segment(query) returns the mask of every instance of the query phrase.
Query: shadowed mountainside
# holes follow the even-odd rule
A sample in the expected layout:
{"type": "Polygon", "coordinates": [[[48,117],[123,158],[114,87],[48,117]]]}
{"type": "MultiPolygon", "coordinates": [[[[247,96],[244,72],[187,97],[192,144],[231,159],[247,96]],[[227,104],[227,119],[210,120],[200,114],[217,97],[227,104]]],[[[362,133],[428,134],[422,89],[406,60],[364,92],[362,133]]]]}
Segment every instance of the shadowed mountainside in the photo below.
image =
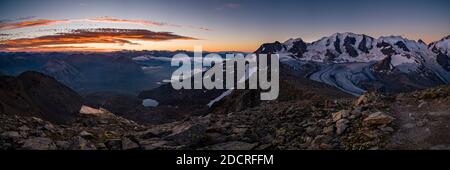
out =
{"type": "Polygon", "coordinates": [[[33,72],[25,72],[16,77],[4,76],[0,76],[0,112],[4,114],[16,114],[41,117],[51,121],[63,123],[67,123],[74,119],[77,116],[82,104],[82,98],[74,91],[52,78],[41,73],[33,72]]]}

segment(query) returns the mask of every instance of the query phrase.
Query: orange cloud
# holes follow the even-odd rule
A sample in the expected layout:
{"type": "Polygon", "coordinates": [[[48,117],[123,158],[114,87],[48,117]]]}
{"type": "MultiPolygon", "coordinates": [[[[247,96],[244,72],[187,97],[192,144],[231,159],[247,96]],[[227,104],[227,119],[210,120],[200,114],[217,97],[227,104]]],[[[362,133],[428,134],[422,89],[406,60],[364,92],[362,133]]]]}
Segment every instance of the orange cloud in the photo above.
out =
{"type": "MultiPolygon", "coordinates": [[[[184,26],[175,24],[171,24],[162,22],[151,21],[147,20],[134,20],[115,18],[106,16],[104,17],[93,18],[85,19],[70,19],[58,20],[40,19],[28,21],[13,22],[11,22],[15,20],[8,20],[0,21],[0,30],[6,30],[22,28],[31,27],[44,26],[61,23],[72,22],[82,21],[91,22],[101,22],[116,23],[120,23],[137,24],[147,26],[159,26],[182,27],[186,27],[184,26]]],[[[211,29],[203,27],[185,26],[188,28],[197,29],[205,31],[210,31],[211,29]]],[[[26,19],[28,18],[24,18],[22,19],[26,19]]]]}
{"type": "Polygon", "coordinates": [[[171,25],[169,26],[174,26],[176,25],[166,24],[168,23],[159,22],[144,20],[131,20],[123,19],[108,17],[101,17],[97,18],[93,18],[89,19],[88,20],[96,22],[105,22],[120,23],[124,23],[139,24],[149,26],[166,26],[171,25]]]}
{"type": "Polygon", "coordinates": [[[0,41],[0,51],[19,51],[25,49],[30,49],[49,48],[52,46],[62,45],[85,44],[96,43],[113,44],[122,45],[126,44],[131,45],[137,45],[139,44],[132,41],[153,41],[182,40],[196,40],[195,38],[178,35],[174,34],[170,32],[154,32],[149,30],[137,29],[124,29],[102,28],[99,29],[84,29],[74,30],[67,33],[58,33],[54,35],[50,35],[37,37],[33,38],[25,38],[6,40],[0,41]]]}
{"type": "Polygon", "coordinates": [[[0,30],[5,30],[23,28],[28,27],[43,26],[60,23],[65,22],[69,22],[69,20],[53,20],[41,19],[37,19],[39,20],[25,21],[10,23],[6,22],[0,23],[0,30]]]}
{"type": "Polygon", "coordinates": [[[17,49],[11,49],[7,51],[10,52],[56,52],[60,51],[69,52],[82,52],[80,51],[87,52],[111,52],[116,50],[108,49],[102,49],[85,46],[76,46],[64,45],[62,46],[48,46],[42,47],[44,46],[38,47],[28,47],[17,49]]]}

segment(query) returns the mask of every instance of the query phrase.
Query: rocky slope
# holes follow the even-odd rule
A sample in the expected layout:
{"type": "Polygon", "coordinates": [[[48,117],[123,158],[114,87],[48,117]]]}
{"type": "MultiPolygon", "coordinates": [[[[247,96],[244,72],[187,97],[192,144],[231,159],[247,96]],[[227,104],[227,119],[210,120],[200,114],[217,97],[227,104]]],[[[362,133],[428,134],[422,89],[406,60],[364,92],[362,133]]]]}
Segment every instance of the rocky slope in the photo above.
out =
{"type": "Polygon", "coordinates": [[[183,120],[157,125],[140,125],[134,122],[115,115],[104,109],[96,109],[83,106],[78,117],[72,124],[66,125],[54,124],[34,117],[0,114],[0,148],[5,149],[105,149],[113,150],[128,149],[162,150],[167,149],[241,149],[245,150],[278,149],[421,149],[450,149],[450,136],[448,135],[450,119],[450,85],[427,90],[393,95],[383,95],[373,92],[367,93],[356,99],[324,100],[320,101],[291,100],[268,103],[239,111],[222,114],[209,114],[205,116],[192,116],[183,120]]]}
{"type": "MultiPolygon", "coordinates": [[[[103,108],[114,113],[119,116],[123,117],[127,119],[135,121],[141,124],[159,124],[171,122],[184,119],[187,115],[188,116],[195,114],[199,115],[204,113],[207,108],[206,103],[201,104],[197,105],[194,104],[190,105],[177,105],[177,103],[172,103],[172,105],[165,103],[163,99],[161,103],[154,107],[145,107],[143,104],[143,99],[139,98],[135,96],[113,93],[98,92],[100,93],[94,93],[84,96],[84,104],[92,107],[99,108],[103,108]]],[[[160,98],[155,97],[156,100],[160,98]]],[[[192,99],[187,101],[193,101],[192,99]]]]}
{"type": "Polygon", "coordinates": [[[51,121],[62,123],[67,123],[73,120],[78,114],[78,112],[82,104],[82,98],[75,92],[57,81],[53,78],[37,72],[25,72],[16,77],[4,76],[0,76],[0,113],[5,114],[10,114],[29,115],[44,118],[51,121]]]}

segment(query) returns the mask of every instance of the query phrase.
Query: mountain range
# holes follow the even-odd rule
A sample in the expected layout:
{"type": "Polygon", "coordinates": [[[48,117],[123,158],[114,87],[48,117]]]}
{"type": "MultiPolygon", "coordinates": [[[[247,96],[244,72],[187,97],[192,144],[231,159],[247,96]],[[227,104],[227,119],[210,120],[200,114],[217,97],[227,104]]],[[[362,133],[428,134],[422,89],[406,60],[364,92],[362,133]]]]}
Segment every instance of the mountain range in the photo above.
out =
{"type": "MultiPolygon", "coordinates": [[[[410,92],[416,90],[425,89],[448,84],[450,79],[450,72],[447,68],[450,61],[449,53],[448,36],[440,40],[427,45],[422,41],[409,40],[398,36],[381,37],[377,39],[362,34],[346,33],[337,33],[310,43],[305,42],[300,38],[290,39],[282,43],[278,42],[262,44],[254,53],[259,54],[278,54],[280,59],[280,95],[278,100],[319,97],[323,99],[344,98],[361,95],[368,91],[375,91],[387,94],[391,93],[410,92]]],[[[189,106],[212,104],[207,101],[215,101],[216,107],[211,107],[212,110],[225,112],[241,110],[261,104],[256,90],[241,90],[225,91],[221,93],[211,93],[206,90],[199,90],[195,95],[208,99],[214,98],[214,100],[193,100],[184,93],[172,89],[170,84],[166,84],[151,90],[153,93],[144,92],[138,95],[142,98],[185,98],[189,106]],[[168,96],[165,94],[178,94],[168,96]]]]}
{"type": "Polygon", "coordinates": [[[337,33],[332,35],[310,43],[306,43],[300,38],[294,39],[290,39],[283,43],[278,42],[263,44],[257,51],[257,53],[276,53],[280,55],[281,62],[305,74],[310,79],[328,84],[336,87],[350,94],[356,95],[360,95],[369,90],[378,90],[384,92],[401,92],[427,88],[439,85],[450,83],[450,72],[449,65],[450,61],[448,52],[450,40],[448,36],[427,46],[422,40],[417,41],[411,40],[397,36],[389,36],[376,39],[366,35],[350,33],[337,33]],[[314,68],[305,71],[303,67],[314,68]]]}

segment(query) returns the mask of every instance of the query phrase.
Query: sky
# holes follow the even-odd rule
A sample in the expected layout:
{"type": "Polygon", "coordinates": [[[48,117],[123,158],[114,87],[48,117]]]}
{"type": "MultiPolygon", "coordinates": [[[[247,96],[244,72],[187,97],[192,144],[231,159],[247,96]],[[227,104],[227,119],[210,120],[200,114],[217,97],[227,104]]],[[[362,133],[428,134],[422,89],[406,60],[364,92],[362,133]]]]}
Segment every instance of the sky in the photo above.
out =
{"type": "Polygon", "coordinates": [[[2,0],[0,4],[0,51],[104,51],[127,50],[193,50],[194,45],[201,45],[206,51],[237,51],[250,52],[254,51],[263,43],[278,41],[284,41],[290,38],[301,38],[309,43],[337,32],[350,32],[364,34],[377,38],[381,36],[396,35],[415,40],[421,39],[428,43],[439,40],[450,33],[450,0],[344,0],[340,1],[334,0],[187,0],[12,0],[8,1],[2,0]]]}

